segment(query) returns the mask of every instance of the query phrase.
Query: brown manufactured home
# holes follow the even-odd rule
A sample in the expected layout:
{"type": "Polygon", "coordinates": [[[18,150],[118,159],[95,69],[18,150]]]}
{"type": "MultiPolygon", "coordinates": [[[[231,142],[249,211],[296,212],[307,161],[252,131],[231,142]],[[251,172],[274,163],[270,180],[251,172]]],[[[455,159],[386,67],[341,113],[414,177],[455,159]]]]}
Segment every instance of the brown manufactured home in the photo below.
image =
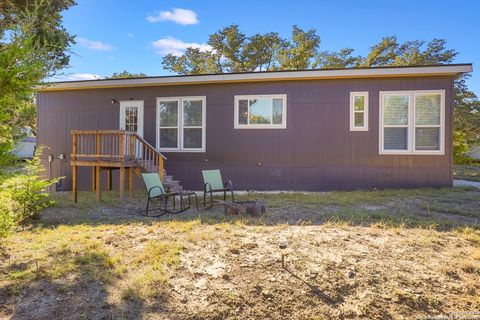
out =
{"type": "Polygon", "coordinates": [[[232,180],[236,189],[277,190],[340,190],[374,188],[435,187],[452,185],[453,80],[458,74],[473,71],[470,64],[451,65],[270,72],[187,76],[175,76],[128,79],[58,82],[41,89],[38,94],[38,143],[49,147],[54,160],[49,163],[51,176],[66,176],[58,188],[70,191],[74,178],[80,190],[89,190],[99,183],[103,187],[140,183],[133,173],[143,171],[165,171],[187,189],[202,190],[201,169],[220,168],[225,179],[232,180]]]}

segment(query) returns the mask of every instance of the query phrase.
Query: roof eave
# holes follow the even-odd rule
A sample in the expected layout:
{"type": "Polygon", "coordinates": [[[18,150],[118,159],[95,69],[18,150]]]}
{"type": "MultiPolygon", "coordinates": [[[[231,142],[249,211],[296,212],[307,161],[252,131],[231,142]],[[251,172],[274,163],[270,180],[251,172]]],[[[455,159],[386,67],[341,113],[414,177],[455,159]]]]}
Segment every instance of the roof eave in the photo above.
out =
{"type": "Polygon", "coordinates": [[[73,90],[130,87],[161,86],[206,84],[271,81],[308,80],[354,78],[369,78],[402,77],[437,76],[451,76],[459,74],[472,72],[473,69],[471,64],[460,64],[458,65],[424,66],[416,67],[402,67],[359,69],[314,70],[300,71],[266,72],[227,74],[157,77],[129,79],[96,80],[88,81],[78,81],[53,83],[39,88],[38,91],[52,91],[73,90]]]}

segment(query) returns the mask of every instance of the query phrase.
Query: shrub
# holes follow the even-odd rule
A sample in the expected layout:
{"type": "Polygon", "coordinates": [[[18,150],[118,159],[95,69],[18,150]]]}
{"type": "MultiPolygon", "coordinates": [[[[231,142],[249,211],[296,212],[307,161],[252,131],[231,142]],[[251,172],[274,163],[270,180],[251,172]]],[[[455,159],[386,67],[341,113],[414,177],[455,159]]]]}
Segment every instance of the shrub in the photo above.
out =
{"type": "Polygon", "coordinates": [[[46,179],[42,177],[43,168],[40,161],[40,156],[42,152],[43,148],[39,146],[32,160],[27,160],[24,170],[24,172],[16,174],[4,180],[0,187],[0,236],[5,236],[13,226],[22,226],[39,216],[40,211],[54,204],[53,200],[49,199],[47,188],[61,179],[61,178],[46,179]]]}
{"type": "Polygon", "coordinates": [[[5,205],[3,201],[4,200],[0,198],[0,238],[5,237],[7,236],[12,227],[13,223],[13,222],[12,218],[8,209],[5,205]]]}
{"type": "Polygon", "coordinates": [[[454,163],[457,164],[471,164],[471,159],[466,154],[469,148],[465,133],[464,132],[459,130],[455,130],[453,134],[453,155],[454,163]]]}

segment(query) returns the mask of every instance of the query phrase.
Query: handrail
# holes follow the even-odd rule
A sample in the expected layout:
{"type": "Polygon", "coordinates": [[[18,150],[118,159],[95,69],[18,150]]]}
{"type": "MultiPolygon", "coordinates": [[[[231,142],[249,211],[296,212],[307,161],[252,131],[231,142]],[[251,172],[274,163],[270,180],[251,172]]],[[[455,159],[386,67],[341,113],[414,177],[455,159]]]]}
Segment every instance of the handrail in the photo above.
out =
{"type": "Polygon", "coordinates": [[[123,130],[71,130],[71,134],[115,134],[125,134],[132,135],[137,133],[129,131],[123,130]]]}
{"type": "Polygon", "coordinates": [[[157,153],[165,160],[167,160],[167,158],[155,148],[150,144],[142,137],[141,137],[136,134],[135,133],[136,139],[137,139],[143,143],[150,149],[151,149],[157,153]]]}
{"type": "Polygon", "coordinates": [[[99,161],[110,160],[122,162],[131,161],[135,162],[149,172],[156,172],[157,170],[163,180],[163,174],[164,162],[167,158],[144,139],[134,132],[122,130],[72,130],[72,152],[71,156],[72,160],[77,160],[80,158],[87,159],[91,161],[99,161]]]}

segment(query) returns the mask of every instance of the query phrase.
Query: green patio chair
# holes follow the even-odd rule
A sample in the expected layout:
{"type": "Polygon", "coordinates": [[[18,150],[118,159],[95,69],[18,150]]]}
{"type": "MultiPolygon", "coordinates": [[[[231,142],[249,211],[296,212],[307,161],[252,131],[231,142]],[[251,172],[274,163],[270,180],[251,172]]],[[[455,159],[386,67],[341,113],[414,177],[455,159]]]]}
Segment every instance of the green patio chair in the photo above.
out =
{"type": "Polygon", "coordinates": [[[223,183],[220,170],[216,169],[214,170],[202,170],[202,172],[204,183],[204,196],[203,203],[206,208],[206,198],[207,192],[210,196],[210,207],[214,206],[213,205],[213,193],[219,192],[223,192],[224,196],[224,202],[226,199],[226,194],[228,190],[231,194],[232,202],[234,202],[234,193],[232,183],[230,180],[223,183]]]}
{"type": "Polygon", "coordinates": [[[183,212],[187,210],[191,207],[191,200],[190,196],[194,196],[196,203],[197,211],[198,209],[198,200],[195,192],[179,190],[175,192],[169,192],[165,190],[161,181],[158,173],[142,173],[142,176],[147,193],[147,202],[145,211],[139,211],[139,213],[145,216],[154,217],[158,217],[168,213],[179,213],[183,212]],[[162,207],[150,209],[150,202],[155,199],[160,199],[163,203],[162,207]],[[168,202],[169,198],[173,200],[173,210],[168,210],[168,202]],[[161,214],[149,215],[149,210],[153,211],[156,210],[160,210],[161,214]],[[179,197],[180,203],[180,209],[176,211],[176,203],[177,197],[179,197]],[[188,206],[185,206],[184,201],[184,196],[188,196],[188,206]]]}

